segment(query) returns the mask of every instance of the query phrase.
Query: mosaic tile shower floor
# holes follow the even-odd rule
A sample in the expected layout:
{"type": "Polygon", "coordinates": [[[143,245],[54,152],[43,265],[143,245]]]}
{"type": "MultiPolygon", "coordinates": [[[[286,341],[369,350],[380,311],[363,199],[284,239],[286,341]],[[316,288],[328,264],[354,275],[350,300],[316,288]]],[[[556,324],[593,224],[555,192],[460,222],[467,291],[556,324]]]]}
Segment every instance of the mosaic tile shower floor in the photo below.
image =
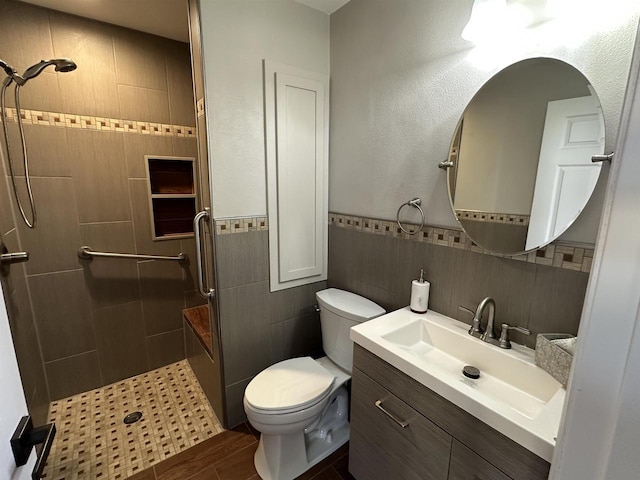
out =
{"type": "Polygon", "coordinates": [[[48,420],[56,423],[57,435],[51,450],[43,478],[47,480],[124,479],[209,438],[214,436],[223,430],[186,360],[185,360],[110,385],[51,403],[48,420]],[[126,415],[138,411],[144,414],[135,424],[127,425],[122,422],[126,415]]]}

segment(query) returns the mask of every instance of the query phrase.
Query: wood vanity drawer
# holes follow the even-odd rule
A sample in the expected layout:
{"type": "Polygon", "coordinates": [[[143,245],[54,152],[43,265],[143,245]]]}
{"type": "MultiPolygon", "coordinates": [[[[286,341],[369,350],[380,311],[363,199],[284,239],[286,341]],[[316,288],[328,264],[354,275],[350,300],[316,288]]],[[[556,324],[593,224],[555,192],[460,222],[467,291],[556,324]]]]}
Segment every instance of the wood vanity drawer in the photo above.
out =
{"type": "Polygon", "coordinates": [[[400,479],[407,480],[447,480],[452,437],[446,433],[380,385],[355,368],[352,376],[351,435],[349,458],[349,470],[357,479],[376,480],[400,479]],[[406,422],[404,429],[398,422],[406,422]],[[376,407],[376,401],[381,401],[380,405],[376,407]]]}
{"type": "Polygon", "coordinates": [[[478,455],[457,441],[453,439],[449,476],[449,480],[511,480],[509,477],[478,455]]]}
{"type": "Polygon", "coordinates": [[[429,389],[378,357],[355,343],[354,348],[354,366],[378,383],[392,389],[394,394],[458,441],[515,480],[546,480],[549,474],[550,464],[544,460],[429,389]]]}

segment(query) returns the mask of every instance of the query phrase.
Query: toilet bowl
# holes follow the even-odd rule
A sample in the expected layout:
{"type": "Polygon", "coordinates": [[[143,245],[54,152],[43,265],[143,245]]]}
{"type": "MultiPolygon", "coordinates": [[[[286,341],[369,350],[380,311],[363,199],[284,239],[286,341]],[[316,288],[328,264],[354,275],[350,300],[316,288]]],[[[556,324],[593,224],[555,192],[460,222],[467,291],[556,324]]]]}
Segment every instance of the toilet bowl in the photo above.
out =
{"type": "Polygon", "coordinates": [[[349,440],[349,396],[346,386],[351,376],[353,346],[349,336],[350,327],[385,313],[384,309],[369,300],[349,292],[333,289],[328,289],[316,293],[320,310],[323,344],[327,356],[314,360],[310,356],[285,360],[273,365],[256,375],[246,388],[243,403],[247,417],[252,426],[262,433],[254,459],[256,469],[263,480],[292,480],[332,453],[349,440]]]}

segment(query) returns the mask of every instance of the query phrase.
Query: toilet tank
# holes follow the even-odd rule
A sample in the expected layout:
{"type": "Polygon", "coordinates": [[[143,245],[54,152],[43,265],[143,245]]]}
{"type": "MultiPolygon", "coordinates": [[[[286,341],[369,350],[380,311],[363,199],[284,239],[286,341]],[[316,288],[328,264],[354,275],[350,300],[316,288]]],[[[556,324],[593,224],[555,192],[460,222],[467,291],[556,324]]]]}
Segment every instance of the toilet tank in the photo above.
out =
{"type": "Polygon", "coordinates": [[[386,313],[384,309],[370,300],[356,294],[338,289],[332,288],[316,292],[316,297],[320,310],[320,314],[323,344],[324,351],[331,360],[346,371],[351,373],[353,361],[353,344],[350,338],[350,328],[363,322],[377,317],[386,313]]]}

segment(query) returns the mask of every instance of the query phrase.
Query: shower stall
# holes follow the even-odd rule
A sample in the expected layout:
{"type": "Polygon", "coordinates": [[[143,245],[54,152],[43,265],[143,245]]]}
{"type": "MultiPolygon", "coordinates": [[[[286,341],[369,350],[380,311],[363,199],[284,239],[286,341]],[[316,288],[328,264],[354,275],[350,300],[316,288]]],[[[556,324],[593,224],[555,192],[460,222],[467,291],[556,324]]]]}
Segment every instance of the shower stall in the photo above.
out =
{"type": "MultiPolygon", "coordinates": [[[[70,415],[64,408],[92,399],[92,405],[108,395],[123,400],[118,405],[143,405],[141,423],[153,434],[156,423],[171,432],[171,426],[155,416],[154,401],[165,411],[164,396],[192,406],[197,430],[186,429],[174,443],[182,448],[218,432],[221,427],[206,401],[185,359],[199,353],[205,342],[184,319],[182,312],[200,308],[208,329],[211,300],[202,296],[214,280],[206,266],[212,259],[209,207],[207,168],[200,161],[189,44],[168,39],[9,0],[0,0],[0,66],[5,75],[0,94],[3,138],[0,144],[0,236],[4,249],[1,281],[29,412],[37,426],[46,422],[48,416],[70,415]],[[201,237],[194,237],[193,222],[196,212],[203,211],[199,224],[201,237]]],[[[140,469],[177,451],[160,441],[155,437],[156,453],[138,456],[140,469]]],[[[64,478],[61,472],[49,470],[49,478],[64,478]]],[[[90,413],[108,418],[109,413],[95,411],[90,413]]],[[[114,415],[130,413],[123,406],[114,415]]],[[[220,401],[216,413],[222,417],[220,401]]],[[[207,365],[205,375],[213,375],[207,365]]],[[[207,392],[221,389],[213,385],[207,392]]]]}

